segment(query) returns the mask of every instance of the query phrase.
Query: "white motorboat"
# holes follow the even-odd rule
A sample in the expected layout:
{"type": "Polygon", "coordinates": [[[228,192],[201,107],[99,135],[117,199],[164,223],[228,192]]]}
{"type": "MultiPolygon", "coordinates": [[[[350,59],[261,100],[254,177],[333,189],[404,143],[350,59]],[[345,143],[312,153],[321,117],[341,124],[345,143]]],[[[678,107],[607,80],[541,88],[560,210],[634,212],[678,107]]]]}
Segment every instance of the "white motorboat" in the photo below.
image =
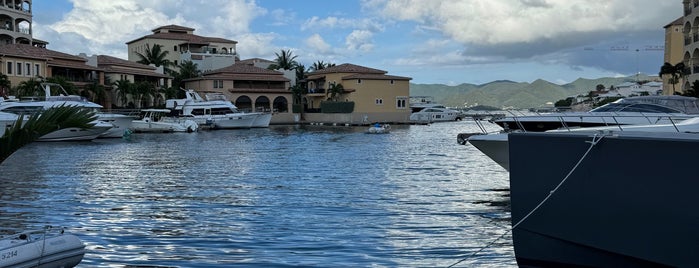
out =
{"type": "Polygon", "coordinates": [[[434,107],[428,107],[420,110],[416,112],[411,113],[410,118],[410,122],[421,123],[443,122],[450,121],[458,121],[462,120],[464,116],[461,112],[454,110],[446,108],[434,107]]]}
{"type": "Polygon", "coordinates": [[[213,125],[214,128],[220,128],[224,129],[237,128],[268,127],[271,120],[271,113],[246,113],[240,112],[234,104],[226,99],[225,95],[218,93],[212,93],[206,94],[206,99],[202,98],[194,89],[189,89],[185,91],[186,99],[170,99],[166,101],[166,108],[173,110],[177,116],[185,116],[192,117],[198,124],[205,125],[213,125]]]}
{"type": "Polygon", "coordinates": [[[0,137],[4,136],[5,131],[9,128],[13,126],[16,122],[18,118],[18,115],[11,113],[4,112],[0,112],[0,137]]]}
{"type": "Polygon", "coordinates": [[[110,132],[111,129],[116,128],[115,133],[123,134],[123,130],[130,128],[130,122],[129,117],[123,115],[100,113],[101,105],[89,101],[82,96],[70,95],[58,84],[50,83],[42,83],[41,85],[45,95],[42,97],[31,97],[19,99],[12,98],[6,99],[0,99],[0,111],[18,114],[29,115],[44,109],[60,106],[74,106],[86,108],[95,112],[97,116],[97,120],[93,122],[94,126],[88,129],[70,128],[60,130],[53,132],[41,137],[38,141],[68,141],[91,140],[100,137],[122,137],[110,132]]]}
{"type": "Polygon", "coordinates": [[[193,120],[183,117],[172,117],[168,116],[172,111],[168,109],[145,109],[141,111],[141,116],[137,119],[132,121],[132,125],[131,127],[134,132],[194,132],[198,130],[198,124],[193,120]]]}
{"type": "Polygon", "coordinates": [[[40,267],[44,268],[55,267],[74,267],[80,263],[85,253],[85,244],[75,235],[64,232],[64,230],[55,230],[47,226],[44,230],[35,230],[23,232],[4,237],[0,239],[0,267],[40,267]]]}
{"type": "Polygon", "coordinates": [[[391,128],[390,125],[386,124],[379,124],[377,123],[373,125],[367,130],[368,135],[369,134],[386,134],[390,133],[391,128]]]}
{"type": "Polygon", "coordinates": [[[699,99],[691,97],[677,96],[639,96],[620,99],[614,102],[599,107],[587,112],[570,112],[540,113],[532,115],[526,115],[508,116],[492,121],[507,131],[519,130],[539,132],[562,128],[568,129],[573,128],[620,125],[665,124],[690,118],[699,115],[699,99]]]}
{"type": "MultiPolygon", "coordinates": [[[[602,132],[617,131],[658,132],[670,132],[693,133],[699,133],[699,117],[692,118],[680,121],[678,123],[662,124],[630,125],[621,125],[601,127],[593,127],[569,129],[560,129],[545,131],[548,132],[602,132]]],[[[509,149],[509,133],[504,132],[500,133],[495,133],[475,135],[471,135],[468,137],[460,137],[456,139],[467,141],[502,167],[509,171],[510,166],[509,149]]]]}

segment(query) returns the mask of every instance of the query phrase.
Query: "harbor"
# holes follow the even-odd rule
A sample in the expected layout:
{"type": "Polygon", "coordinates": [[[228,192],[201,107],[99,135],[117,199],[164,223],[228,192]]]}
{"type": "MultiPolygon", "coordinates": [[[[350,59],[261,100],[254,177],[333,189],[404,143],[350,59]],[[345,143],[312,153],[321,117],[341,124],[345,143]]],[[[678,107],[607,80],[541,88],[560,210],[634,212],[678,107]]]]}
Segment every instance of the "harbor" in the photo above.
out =
{"type": "Polygon", "coordinates": [[[511,235],[507,172],[473,147],[457,145],[454,138],[458,133],[479,131],[473,120],[422,125],[394,125],[388,135],[368,135],[365,127],[345,126],[289,125],[255,129],[203,131],[193,133],[135,134],[129,139],[99,139],[88,142],[33,143],[19,151],[0,165],[0,172],[9,179],[2,191],[0,220],[7,233],[59,224],[86,243],[86,253],[79,267],[109,266],[198,267],[329,267],[516,267],[511,235]]]}

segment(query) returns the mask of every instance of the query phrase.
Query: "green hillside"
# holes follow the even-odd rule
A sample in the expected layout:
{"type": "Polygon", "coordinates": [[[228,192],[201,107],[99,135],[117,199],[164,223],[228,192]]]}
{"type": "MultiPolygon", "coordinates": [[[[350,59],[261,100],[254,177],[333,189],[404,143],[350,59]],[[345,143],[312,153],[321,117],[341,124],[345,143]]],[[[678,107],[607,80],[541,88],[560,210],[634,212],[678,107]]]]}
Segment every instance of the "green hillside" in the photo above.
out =
{"type": "Polygon", "coordinates": [[[410,96],[432,96],[436,102],[452,107],[458,107],[482,105],[505,108],[528,108],[549,106],[557,101],[571,96],[584,95],[595,89],[597,85],[601,84],[608,88],[626,82],[640,80],[651,80],[650,76],[642,75],[641,76],[591,79],[580,78],[568,84],[560,85],[539,79],[531,83],[502,80],[480,85],[468,84],[463,84],[452,86],[437,84],[410,84],[410,96]]]}

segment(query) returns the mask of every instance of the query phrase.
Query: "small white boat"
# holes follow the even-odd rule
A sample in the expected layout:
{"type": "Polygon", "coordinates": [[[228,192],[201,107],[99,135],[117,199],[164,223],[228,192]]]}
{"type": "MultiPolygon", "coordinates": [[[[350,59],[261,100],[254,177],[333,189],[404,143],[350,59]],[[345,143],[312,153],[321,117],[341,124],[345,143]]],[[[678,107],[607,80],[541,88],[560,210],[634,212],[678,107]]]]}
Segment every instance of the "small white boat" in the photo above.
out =
{"type": "Polygon", "coordinates": [[[0,238],[0,267],[40,267],[44,268],[55,267],[74,267],[80,263],[85,253],[85,245],[76,235],[65,233],[63,229],[59,230],[54,230],[50,226],[42,230],[32,230],[0,238]]]}
{"type": "Polygon", "coordinates": [[[134,132],[194,132],[198,130],[198,125],[195,121],[181,117],[170,117],[166,116],[172,112],[168,109],[144,109],[140,118],[132,121],[132,125],[131,127],[134,132]]]}
{"type": "Polygon", "coordinates": [[[368,134],[385,134],[390,133],[391,128],[390,125],[386,124],[379,124],[377,123],[369,128],[367,131],[368,134]]]}

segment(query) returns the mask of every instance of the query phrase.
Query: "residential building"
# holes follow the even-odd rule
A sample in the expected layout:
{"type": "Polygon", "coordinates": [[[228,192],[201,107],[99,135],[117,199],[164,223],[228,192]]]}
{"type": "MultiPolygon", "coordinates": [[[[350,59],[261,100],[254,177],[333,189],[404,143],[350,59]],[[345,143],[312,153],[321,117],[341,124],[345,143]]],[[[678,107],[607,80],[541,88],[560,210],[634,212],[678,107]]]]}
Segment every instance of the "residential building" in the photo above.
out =
{"type": "MultiPolygon", "coordinates": [[[[164,69],[138,63],[106,55],[94,55],[89,57],[84,54],[80,56],[88,60],[87,64],[91,66],[98,67],[104,74],[104,78],[105,84],[110,90],[104,105],[106,107],[118,107],[137,106],[133,104],[134,100],[130,98],[129,94],[121,94],[116,84],[117,81],[124,80],[134,83],[145,82],[150,84],[157,89],[168,87],[171,77],[164,74],[164,69]]],[[[151,107],[165,104],[166,96],[161,90],[151,98],[144,98],[142,103],[137,107],[151,107]]]]}
{"type": "Polygon", "coordinates": [[[290,123],[293,117],[291,106],[292,95],[288,89],[290,80],[284,77],[283,73],[247,64],[234,64],[227,67],[206,72],[200,77],[184,80],[186,89],[194,89],[203,95],[207,93],[222,93],[238,107],[242,111],[256,111],[273,112],[273,117],[271,123],[290,123]]]}
{"type": "Polygon", "coordinates": [[[102,72],[98,67],[87,65],[87,60],[81,57],[51,50],[46,48],[32,46],[28,44],[10,44],[8,45],[0,45],[0,72],[7,75],[13,87],[24,81],[34,78],[41,77],[55,77],[59,76],[72,83],[78,88],[82,88],[87,85],[96,81],[100,84],[104,84],[104,77],[102,72]]]}
{"type": "Polygon", "coordinates": [[[199,70],[206,71],[218,69],[234,64],[238,56],[236,50],[236,41],[221,38],[200,36],[193,33],[196,29],[175,25],[167,25],[152,30],[152,34],[144,36],[126,43],[128,47],[128,60],[136,62],[140,60],[139,54],[145,55],[147,48],[151,49],[155,45],[162,45],[162,51],[167,52],[166,59],[174,64],[170,69],[178,70],[177,65],[184,61],[191,61],[197,64],[199,70]]]}
{"type": "Polygon", "coordinates": [[[683,22],[684,25],[683,30],[684,39],[683,60],[688,70],[682,88],[683,91],[690,89],[693,81],[699,80],[699,0],[683,0],[684,11],[683,22]]]}
{"type": "Polygon", "coordinates": [[[32,0],[2,0],[0,3],[0,44],[28,44],[45,48],[48,43],[44,41],[32,38],[32,0]]]}
{"type": "MultiPolygon", "coordinates": [[[[665,31],[665,38],[664,63],[669,63],[673,65],[683,62],[684,48],[684,35],[683,31],[684,23],[684,18],[680,17],[664,27],[665,31]]],[[[663,75],[662,87],[663,95],[673,95],[677,91],[681,91],[684,83],[684,79],[680,79],[674,83],[671,83],[671,76],[667,75],[663,75]]]]}
{"type": "Polygon", "coordinates": [[[342,85],[343,91],[335,98],[341,101],[354,102],[354,111],[349,114],[326,114],[310,113],[304,117],[309,121],[324,121],[336,123],[359,124],[367,124],[373,122],[383,122],[408,123],[411,111],[409,105],[410,96],[409,91],[409,81],[413,78],[389,75],[385,71],[346,63],[308,73],[307,80],[308,92],[304,100],[304,109],[311,112],[320,110],[321,102],[326,101],[332,97],[328,89],[334,84],[342,85]]]}
{"type": "MultiPolygon", "coordinates": [[[[264,59],[258,58],[253,58],[249,59],[237,61],[235,64],[246,64],[261,68],[268,69],[271,65],[276,63],[276,62],[264,59]]],[[[283,73],[283,76],[290,80],[290,86],[294,86],[296,83],[296,69],[289,70],[279,69],[274,70],[283,73]]]]}

